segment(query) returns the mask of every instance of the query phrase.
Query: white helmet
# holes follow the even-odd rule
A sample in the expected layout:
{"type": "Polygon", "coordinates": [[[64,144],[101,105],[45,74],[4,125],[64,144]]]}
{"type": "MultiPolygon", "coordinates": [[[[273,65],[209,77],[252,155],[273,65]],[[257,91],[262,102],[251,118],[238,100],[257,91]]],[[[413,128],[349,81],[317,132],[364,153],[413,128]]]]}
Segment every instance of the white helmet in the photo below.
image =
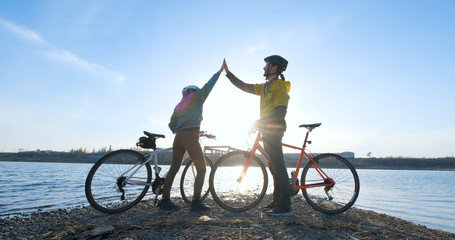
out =
{"type": "Polygon", "coordinates": [[[183,87],[182,94],[184,96],[185,96],[194,91],[196,91],[200,89],[196,86],[194,85],[190,85],[188,86],[184,88],[183,87]]]}

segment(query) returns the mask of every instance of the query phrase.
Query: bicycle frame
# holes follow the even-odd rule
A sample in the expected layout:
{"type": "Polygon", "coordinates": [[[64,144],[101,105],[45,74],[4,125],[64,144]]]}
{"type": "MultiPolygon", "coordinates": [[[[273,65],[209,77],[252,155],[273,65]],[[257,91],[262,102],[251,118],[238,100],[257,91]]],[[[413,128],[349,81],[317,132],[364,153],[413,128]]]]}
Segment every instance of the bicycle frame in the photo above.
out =
{"type": "MultiPolygon", "coordinates": [[[[164,148],[166,149],[161,149],[153,151],[150,156],[148,156],[146,161],[145,161],[139,165],[137,164],[126,171],[124,174],[125,175],[132,171],[124,181],[124,185],[126,185],[126,183],[132,183],[138,185],[146,185],[150,186],[153,184],[148,184],[144,182],[140,181],[129,180],[146,164],[149,163],[153,158],[154,160],[154,169],[157,175],[159,174],[161,169],[159,168],[157,155],[160,153],[172,150],[174,148],[164,148]]],[[[166,174],[164,175],[167,175],[167,171],[166,174]]]]}
{"type": "MultiPolygon", "coordinates": [[[[320,183],[309,184],[307,185],[296,186],[296,190],[304,189],[312,187],[318,187],[333,186],[334,184],[333,180],[327,176],[324,172],[309,154],[305,151],[307,143],[312,143],[308,139],[309,131],[307,131],[304,142],[302,147],[298,147],[288,144],[282,143],[282,146],[293,149],[300,150],[300,155],[299,160],[297,164],[296,169],[295,179],[292,180],[297,182],[297,178],[301,165],[304,155],[308,160],[308,161],[312,162],[313,166],[324,181],[320,183]]],[[[236,181],[241,182],[247,171],[255,155],[257,150],[264,156],[270,165],[272,165],[270,158],[265,149],[261,146],[260,142],[264,142],[261,136],[261,132],[259,131],[256,138],[252,149],[249,156],[246,161],[243,169],[240,176],[236,181]]]]}

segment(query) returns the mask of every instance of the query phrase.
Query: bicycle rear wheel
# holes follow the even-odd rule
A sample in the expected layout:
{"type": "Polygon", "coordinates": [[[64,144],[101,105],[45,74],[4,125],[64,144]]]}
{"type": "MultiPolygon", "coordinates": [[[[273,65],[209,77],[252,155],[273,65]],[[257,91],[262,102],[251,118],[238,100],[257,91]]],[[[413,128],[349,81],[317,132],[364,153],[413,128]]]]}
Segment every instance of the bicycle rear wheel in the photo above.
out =
{"type": "MultiPolygon", "coordinates": [[[[188,157],[189,161],[186,165],[183,171],[180,181],[180,190],[183,200],[187,203],[191,203],[193,198],[194,188],[194,184],[195,178],[197,174],[197,171],[192,159],[188,157]]],[[[204,180],[204,184],[201,193],[201,202],[208,196],[209,192],[209,175],[213,166],[212,161],[205,155],[206,171],[206,176],[204,180]]]]}
{"type": "MultiPolygon", "coordinates": [[[[359,194],[359,190],[360,186],[358,174],[352,164],[344,158],[335,154],[322,154],[315,157],[314,160],[326,175],[336,183],[332,186],[314,186],[309,188],[303,189],[303,195],[310,206],[316,210],[326,214],[337,214],[348,210],[355,202],[359,194]]],[[[304,185],[320,184],[329,183],[329,181],[323,179],[310,160],[304,167],[301,177],[301,184],[304,185]]]]}
{"type": "Polygon", "coordinates": [[[151,166],[148,162],[145,166],[141,168],[126,183],[125,180],[130,174],[146,160],[143,154],[132,150],[118,150],[107,154],[98,161],[95,164],[91,169],[86,179],[85,188],[86,197],[92,207],[102,212],[112,214],[122,212],[134,206],[143,199],[149,188],[152,178],[151,166]]]}
{"type": "Polygon", "coordinates": [[[213,198],[218,205],[227,210],[234,212],[241,212],[246,211],[254,207],[262,200],[266,193],[268,182],[267,170],[261,160],[256,155],[253,159],[245,175],[241,181],[238,180],[244,168],[245,162],[250,155],[251,154],[245,151],[234,151],[222,156],[215,164],[210,175],[209,183],[213,198]]]}

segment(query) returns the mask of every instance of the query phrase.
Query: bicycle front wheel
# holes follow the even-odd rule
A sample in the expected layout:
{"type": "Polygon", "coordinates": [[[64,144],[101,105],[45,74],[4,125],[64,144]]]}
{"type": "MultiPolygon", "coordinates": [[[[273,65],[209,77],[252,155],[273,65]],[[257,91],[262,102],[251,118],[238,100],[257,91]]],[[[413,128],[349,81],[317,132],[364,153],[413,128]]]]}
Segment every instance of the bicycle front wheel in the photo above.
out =
{"type": "Polygon", "coordinates": [[[310,206],[316,210],[326,214],[337,214],[348,210],[355,202],[359,194],[359,190],[360,186],[358,174],[352,164],[347,160],[339,155],[333,154],[322,154],[315,157],[314,160],[320,168],[315,167],[311,161],[306,164],[301,175],[301,185],[314,185],[303,190],[303,195],[310,206]],[[331,180],[324,180],[318,170],[322,170],[335,184],[331,186],[318,186],[318,184],[328,184],[331,180]]]}
{"type": "Polygon", "coordinates": [[[240,178],[246,162],[251,153],[244,151],[234,151],[222,156],[215,164],[210,175],[209,183],[213,198],[218,205],[227,210],[234,212],[241,212],[246,211],[254,207],[262,200],[266,193],[268,182],[267,170],[261,160],[256,155],[252,160],[250,165],[242,178],[240,178]]]}
{"type": "MultiPolygon", "coordinates": [[[[180,181],[180,190],[183,200],[187,203],[191,203],[193,198],[194,188],[194,184],[197,173],[196,167],[194,164],[192,159],[188,158],[189,160],[184,169],[180,181]]],[[[208,177],[211,171],[213,164],[211,160],[205,155],[206,171],[206,176],[204,179],[204,184],[201,193],[201,202],[208,196],[209,192],[209,184],[208,177]]]]}
{"type": "Polygon", "coordinates": [[[143,154],[132,150],[118,150],[107,154],[98,161],[95,164],[91,169],[86,179],[85,188],[86,197],[92,207],[102,212],[112,214],[122,212],[134,206],[143,199],[149,188],[152,178],[151,168],[149,162],[140,168],[128,181],[125,181],[146,159],[143,154]]]}

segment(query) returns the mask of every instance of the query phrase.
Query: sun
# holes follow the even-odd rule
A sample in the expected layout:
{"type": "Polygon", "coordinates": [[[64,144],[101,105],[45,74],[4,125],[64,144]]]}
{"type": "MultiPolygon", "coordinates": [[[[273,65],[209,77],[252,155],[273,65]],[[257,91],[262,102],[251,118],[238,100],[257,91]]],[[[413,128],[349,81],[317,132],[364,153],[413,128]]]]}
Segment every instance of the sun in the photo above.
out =
{"type": "Polygon", "coordinates": [[[253,123],[259,118],[259,96],[243,92],[237,89],[233,86],[226,86],[229,82],[223,84],[219,82],[211,94],[207,99],[204,105],[203,120],[201,124],[201,130],[206,131],[217,136],[216,145],[227,145],[242,149],[246,149],[245,137],[248,137],[248,132],[253,123]]]}

